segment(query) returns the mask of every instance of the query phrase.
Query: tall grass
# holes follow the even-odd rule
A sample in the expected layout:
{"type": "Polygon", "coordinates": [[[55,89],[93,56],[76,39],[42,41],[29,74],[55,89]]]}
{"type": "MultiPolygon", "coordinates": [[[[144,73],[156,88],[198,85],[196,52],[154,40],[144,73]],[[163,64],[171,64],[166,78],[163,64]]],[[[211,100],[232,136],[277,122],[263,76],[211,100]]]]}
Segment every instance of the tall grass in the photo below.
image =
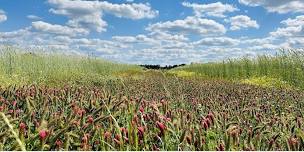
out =
{"type": "Polygon", "coordinates": [[[13,84],[20,85],[36,83],[39,84],[55,85],[72,84],[86,84],[86,85],[99,83],[104,80],[114,78],[114,73],[122,72],[128,70],[140,70],[141,68],[134,65],[120,64],[99,59],[90,57],[85,57],[69,55],[60,55],[52,53],[48,54],[30,50],[26,53],[18,51],[14,48],[10,47],[6,47],[0,49],[0,82],[1,86],[9,85],[13,84]]]}
{"type": "Polygon", "coordinates": [[[276,78],[279,80],[286,82],[291,85],[304,89],[304,53],[300,51],[292,50],[280,50],[277,54],[273,56],[267,55],[261,55],[254,58],[245,57],[237,59],[231,59],[224,61],[215,63],[193,64],[183,67],[174,70],[182,70],[188,72],[194,72],[198,75],[208,78],[224,79],[233,80],[237,80],[246,79],[254,77],[264,77],[276,78]]]}

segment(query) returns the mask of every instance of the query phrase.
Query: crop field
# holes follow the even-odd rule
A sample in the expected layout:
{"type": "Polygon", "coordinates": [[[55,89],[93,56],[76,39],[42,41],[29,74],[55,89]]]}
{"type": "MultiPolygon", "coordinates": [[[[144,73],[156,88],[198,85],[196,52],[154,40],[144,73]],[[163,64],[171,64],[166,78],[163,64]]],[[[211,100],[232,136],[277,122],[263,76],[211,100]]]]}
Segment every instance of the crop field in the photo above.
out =
{"type": "MultiPolygon", "coordinates": [[[[212,67],[208,65],[191,65],[170,70],[145,70],[139,66],[111,63],[97,59],[68,58],[47,55],[19,54],[8,54],[3,51],[1,63],[0,116],[0,150],[304,150],[303,112],[304,106],[304,93],[299,85],[295,85],[284,76],[288,77],[288,73],[284,75],[271,76],[262,73],[249,75],[236,79],[229,79],[222,76],[216,77],[205,77],[209,72],[203,70],[205,66],[212,67]],[[260,80],[267,85],[260,85],[260,80]],[[90,66],[95,68],[85,68],[90,66]]],[[[301,64],[292,61],[292,57],[286,58],[272,57],[269,63],[276,59],[286,66],[294,67],[301,64]]],[[[249,60],[251,64],[251,73],[263,69],[255,65],[259,63],[249,60]]],[[[218,65],[223,67],[223,63],[213,64],[213,69],[219,71],[218,65]]],[[[240,67],[245,66],[233,62],[240,67]]],[[[272,70],[278,70],[273,65],[272,70]]],[[[298,72],[298,77],[303,76],[298,72]]]]}

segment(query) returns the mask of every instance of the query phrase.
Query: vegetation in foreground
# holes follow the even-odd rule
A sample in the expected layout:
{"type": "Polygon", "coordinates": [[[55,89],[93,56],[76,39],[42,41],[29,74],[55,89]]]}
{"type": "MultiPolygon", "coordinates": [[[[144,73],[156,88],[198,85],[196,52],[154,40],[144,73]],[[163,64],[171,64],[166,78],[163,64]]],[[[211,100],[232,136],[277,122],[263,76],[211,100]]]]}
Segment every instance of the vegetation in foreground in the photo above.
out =
{"type": "Polygon", "coordinates": [[[10,87],[0,91],[1,99],[0,125],[1,133],[0,140],[1,150],[116,150],[304,150],[303,113],[304,101],[303,92],[280,89],[261,88],[242,84],[236,84],[218,81],[184,80],[167,79],[161,75],[143,80],[125,80],[123,84],[114,82],[105,84],[101,87],[67,87],[58,88],[39,86],[26,86],[19,88],[10,87]]]}
{"type": "Polygon", "coordinates": [[[304,57],[303,50],[282,50],[274,56],[265,55],[261,55],[253,59],[246,57],[239,59],[231,59],[226,61],[213,63],[193,64],[173,69],[173,73],[180,73],[181,71],[185,74],[186,72],[189,75],[203,77],[209,79],[222,79],[246,82],[250,84],[256,84],[260,85],[261,83],[256,80],[260,80],[272,85],[275,87],[282,87],[293,86],[304,90],[304,57]]]}
{"type": "Polygon", "coordinates": [[[291,73],[300,67],[303,58],[299,55],[282,55],[274,57],[260,57],[255,60],[247,59],[221,63],[197,64],[181,67],[168,71],[143,70],[137,66],[112,63],[93,58],[66,57],[54,55],[26,54],[13,53],[9,50],[4,50],[1,55],[0,66],[0,150],[304,150],[303,112],[304,94],[303,90],[290,89],[289,85],[301,88],[303,70],[298,70],[296,74],[291,73]],[[264,82],[268,85],[280,86],[278,87],[260,87],[264,82]],[[285,68],[285,73],[279,68],[285,68]]]}
{"type": "Polygon", "coordinates": [[[7,47],[0,50],[0,82],[1,86],[17,85],[20,86],[28,84],[33,84],[53,86],[61,86],[66,84],[75,85],[84,85],[88,86],[99,85],[99,83],[117,78],[115,76],[126,71],[133,72],[139,71],[143,69],[138,66],[134,65],[123,64],[115,63],[91,57],[84,57],[72,55],[68,56],[58,55],[54,53],[49,54],[41,53],[41,51],[33,50],[23,51],[23,53],[19,53],[21,51],[11,47],[7,47]]]}

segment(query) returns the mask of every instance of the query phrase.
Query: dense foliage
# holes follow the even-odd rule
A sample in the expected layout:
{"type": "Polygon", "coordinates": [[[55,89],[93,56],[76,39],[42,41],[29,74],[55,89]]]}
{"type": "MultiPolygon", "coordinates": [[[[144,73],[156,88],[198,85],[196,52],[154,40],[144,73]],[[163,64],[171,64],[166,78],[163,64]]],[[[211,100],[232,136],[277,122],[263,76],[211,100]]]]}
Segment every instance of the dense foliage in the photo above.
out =
{"type": "Polygon", "coordinates": [[[303,55],[298,52],[280,54],[276,56],[260,56],[256,59],[247,58],[220,63],[194,64],[166,71],[162,70],[144,70],[140,66],[112,63],[98,59],[70,56],[49,55],[36,53],[16,53],[8,47],[0,53],[0,150],[304,150],[304,112],[304,95],[303,88],[304,84],[303,55]]]}
{"type": "Polygon", "coordinates": [[[143,69],[135,65],[121,64],[116,63],[103,60],[98,58],[81,56],[71,55],[61,55],[54,53],[44,53],[40,50],[19,50],[15,48],[10,47],[0,48],[0,82],[1,86],[16,85],[36,84],[54,86],[59,86],[65,84],[93,85],[98,85],[99,83],[113,78],[116,73],[120,73],[126,71],[139,71],[143,69]]]}
{"type": "Polygon", "coordinates": [[[251,58],[247,57],[227,60],[225,61],[213,63],[193,64],[176,69],[177,71],[184,70],[182,71],[192,72],[201,77],[209,78],[213,78],[232,80],[238,80],[247,79],[252,77],[256,77],[260,78],[265,76],[271,78],[275,78],[281,81],[288,82],[288,84],[300,88],[304,89],[304,57],[303,50],[283,50],[274,55],[275,56],[263,55],[258,56],[255,58],[251,58]]]}
{"type": "Polygon", "coordinates": [[[210,81],[177,79],[164,77],[160,74],[138,80],[131,79],[121,82],[113,81],[106,83],[99,87],[79,87],[67,86],[58,88],[41,86],[10,87],[0,90],[1,112],[0,127],[1,133],[0,140],[1,150],[16,150],[20,149],[33,150],[304,150],[303,113],[304,101],[304,92],[281,89],[265,89],[254,86],[229,83],[222,81],[210,81]]]}

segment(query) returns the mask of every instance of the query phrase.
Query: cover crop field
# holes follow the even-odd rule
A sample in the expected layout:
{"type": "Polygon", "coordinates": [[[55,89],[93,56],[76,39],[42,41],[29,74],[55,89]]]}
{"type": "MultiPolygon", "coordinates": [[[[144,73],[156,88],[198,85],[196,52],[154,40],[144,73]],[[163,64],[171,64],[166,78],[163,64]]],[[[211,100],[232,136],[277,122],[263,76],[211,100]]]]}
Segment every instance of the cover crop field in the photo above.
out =
{"type": "Polygon", "coordinates": [[[1,55],[1,64],[0,117],[0,150],[304,150],[303,116],[304,102],[304,95],[300,81],[296,84],[286,78],[303,76],[301,72],[292,76],[290,71],[300,67],[301,62],[294,62],[304,58],[298,55],[294,57],[291,52],[285,56],[265,57],[263,61],[274,66],[263,66],[259,62],[247,59],[249,66],[237,60],[226,64],[221,63],[189,65],[170,70],[146,70],[135,65],[126,65],[108,62],[97,59],[86,59],[79,57],[59,57],[55,55],[49,55],[21,53],[9,53],[5,50],[1,55]],[[219,66],[223,67],[229,65],[228,71],[235,69],[246,72],[246,67],[251,75],[243,75],[240,71],[234,79],[226,73],[225,76],[218,74],[222,70],[219,66]],[[284,66],[291,70],[271,75],[272,71],[279,71],[284,66]],[[263,67],[267,70],[267,74],[261,72],[263,67]],[[260,80],[267,85],[261,86],[260,80]]]}

